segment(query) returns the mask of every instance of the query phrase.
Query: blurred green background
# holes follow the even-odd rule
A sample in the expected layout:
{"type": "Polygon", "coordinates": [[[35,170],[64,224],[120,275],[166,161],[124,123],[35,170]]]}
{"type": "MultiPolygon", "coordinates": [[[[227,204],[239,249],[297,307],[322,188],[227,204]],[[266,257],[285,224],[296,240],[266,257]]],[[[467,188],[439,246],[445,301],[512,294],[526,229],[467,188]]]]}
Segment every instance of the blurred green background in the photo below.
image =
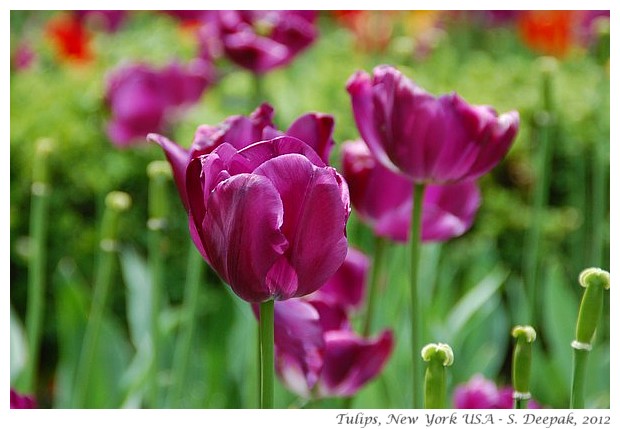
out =
{"type": "MultiPolygon", "coordinates": [[[[568,407],[572,339],[581,290],[576,279],[581,269],[593,265],[609,270],[609,66],[595,45],[572,42],[566,51],[532,47],[516,22],[489,23],[475,14],[392,12],[373,18],[379,23],[390,22],[385,42],[371,22],[365,32],[353,31],[334,14],[321,12],[318,23],[320,35],[315,44],[286,67],[265,75],[266,100],[275,107],[275,123],[283,130],[298,116],[309,111],[327,112],[336,118],[334,166],[340,167],[340,143],[358,137],[345,84],[351,73],[390,63],[433,94],[456,91],[470,103],[492,105],[500,112],[519,110],[522,125],[515,144],[504,161],[480,181],[484,201],[472,229],[459,239],[424,246],[422,264],[423,299],[431,322],[425,329],[431,339],[451,343],[456,355],[449,382],[452,388],[479,372],[502,385],[510,383],[511,326],[528,321],[523,282],[534,282],[541,298],[532,385],[532,396],[546,407],[568,407]],[[544,53],[559,56],[550,80],[551,126],[540,120],[545,104],[542,74],[544,53]],[[528,279],[524,258],[533,226],[540,228],[536,274],[528,279]],[[541,129],[550,126],[551,150],[545,173],[540,171],[541,129]],[[536,188],[546,173],[549,191],[538,213],[534,208],[536,188]],[[603,237],[594,239],[599,226],[603,237]]],[[[26,41],[37,54],[32,66],[11,69],[10,189],[11,217],[11,381],[17,383],[23,363],[21,331],[26,309],[29,221],[34,144],[41,137],[51,137],[55,144],[49,159],[51,193],[48,224],[45,318],[37,398],[43,407],[68,407],[73,373],[88,312],[99,225],[105,195],[112,190],[128,191],[135,203],[121,220],[120,268],[115,275],[87,407],[141,406],[147,362],[141,353],[140,336],[148,294],[146,265],[148,162],[165,158],[158,146],[146,143],[125,149],[116,148],[106,136],[105,126],[110,114],[103,100],[107,73],[121,63],[141,61],[154,65],[194,58],[197,48],[193,32],[167,15],[147,11],[130,13],[118,32],[92,31],[92,58],[83,64],[62,59],[45,28],[48,22],[63,12],[11,11],[11,51],[26,41]]],[[[187,383],[183,388],[182,407],[234,408],[255,406],[254,343],[256,325],[249,307],[230,292],[210,270],[205,270],[187,383]]],[[[408,405],[409,388],[400,382],[409,365],[407,249],[403,244],[390,247],[388,268],[374,326],[396,331],[396,349],[382,375],[360,392],[355,407],[398,408],[408,405]]],[[[164,334],[160,406],[165,406],[165,393],[172,383],[169,372],[179,321],[185,317],[181,306],[189,247],[185,212],[170,182],[171,219],[164,248],[166,295],[160,321],[164,334]]],[[[219,60],[219,80],[166,133],[188,148],[198,124],[215,124],[232,114],[249,114],[254,108],[252,74],[219,60]]],[[[590,382],[585,402],[587,407],[609,407],[609,306],[590,360],[590,382]]],[[[359,222],[354,211],[347,228],[351,245],[372,251],[371,230],[359,222]]],[[[277,383],[276,407],[290,407],[296,398],[277,383]]],[[[342,403],[335,399],[312,404],[318,407],[338,407],[342,403]]]]}

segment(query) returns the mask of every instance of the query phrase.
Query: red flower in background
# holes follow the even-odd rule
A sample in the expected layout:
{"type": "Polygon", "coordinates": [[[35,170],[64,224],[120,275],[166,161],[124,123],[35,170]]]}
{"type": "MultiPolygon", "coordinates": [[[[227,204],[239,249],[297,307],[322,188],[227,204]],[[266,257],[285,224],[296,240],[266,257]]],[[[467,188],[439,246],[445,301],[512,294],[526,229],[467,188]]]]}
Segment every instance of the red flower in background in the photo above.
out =
{"type": "Polygon", "coordinates": [[[356,46],[361,50],[371,52],[373,51],[380,52],[387,48],[391,40],[397,12],[391,11],[371,11],[346,10],[342,11],[334,11],[332,12],[337,21],[347,28],[354,34],[356,46]]]}
{"type": "Polygon", "coordinates": [[[535,10],[533,11],[524,11],[519,16],[519,29],[521,37],[527,46],[534,50],[542,53],[546,55],[551,55],[561,57],[565,56],[573,43],[573,29],[577,19],[578,12],[569,10],[557,10],[553,11],[535,10]]]}
{"type": "Polygon", "coordinates": [[[63,14],[55,17],[48,22],[46,29],[46,33],[55,47],[57,53],[61,59],[75,62],[84,63],[91,61],[93,57],[90,41],[92,36],[84,26],[81,19],[74,15],[67,15],[63,14]]]}

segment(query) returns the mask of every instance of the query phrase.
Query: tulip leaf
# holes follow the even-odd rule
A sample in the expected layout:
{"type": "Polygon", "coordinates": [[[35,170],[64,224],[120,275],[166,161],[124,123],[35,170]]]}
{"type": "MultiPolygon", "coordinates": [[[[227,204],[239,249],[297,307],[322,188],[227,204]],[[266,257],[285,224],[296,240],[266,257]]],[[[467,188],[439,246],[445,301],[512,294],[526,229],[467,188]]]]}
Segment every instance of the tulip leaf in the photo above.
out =
{"type": "Polygon", "coordinates": [[[445,328],[448,337],[447,342],[449,343],[452,339],[457,337],[480,308],[484,306],[506,280],[508,272],[499,266],[494,269],[473,288],[462,297],[453,308],[446,319],[445,328]]]}
{"type": "Polygon", "coordinates": [[[123,278],[127,288],[127,317],[130,335],[132,342],[137,349],[144,345],[146,341],[150,341],[152,297],[152,284],[150,274],[147,263],[144,258],[137,253],[133,248],[128,247],[122,250],[120,261],[123,278]]]}
{"type": "MultiPolygon", "coordinates": [[[[58,393],[55,397],[54,407],[59,408],[66,408],[71,406],[72,395],[75,371],[77,367],[90,305],[87,288],[73,277],[70,272],[61,269],[56,273],[59,280],[55,291],[56,301],[56,315],[58,326],[59,361],[56,380],[58,393]]],[[[122,393],[119,380],[125,369],[129,365],[130,347],[117,320],[107,315],[103,319],[98,346],[95,351],[94,363],[89,386],[87,390],[85,408],[115,408],[121,405],[122,393]]]]}
{"type": "Polygon", "coordinates": [[[26,361],[28,356],[28,347],[24,327],[18,316],[12,306],[10,308],[10,376],[11,384],[13,385],[26,365],[26,361]]]}

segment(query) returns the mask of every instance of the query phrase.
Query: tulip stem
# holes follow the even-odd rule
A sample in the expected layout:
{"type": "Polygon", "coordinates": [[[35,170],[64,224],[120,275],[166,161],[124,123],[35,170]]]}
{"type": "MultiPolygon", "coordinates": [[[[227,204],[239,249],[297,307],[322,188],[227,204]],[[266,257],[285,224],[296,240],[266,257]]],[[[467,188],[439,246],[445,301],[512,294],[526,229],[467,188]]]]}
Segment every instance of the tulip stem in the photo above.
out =
{"type": "Polygon", "coordinates": [[[89,314],[74,382],[75,386],[73,393],[73,408],[84,408],[93,365],[108,295],[114,273],[116,257],[116,253],[118,246],[117,240],[118,224],[120,212],[128,208],[131,200],[127,194],[119,192],[110,192],[106,198],[106,207],[103,214],[95,279],[93,289],[91,309],[89,314]]]}
{"type": "Polygon", "coordinates": [[[514,409],[527,409],[529,400],[527,399],[514,399],[514,409]]]}
{"type": "Polygon", "coordinates": [[[387,239],[377,236],[376,235],[374,242],[373,257],[371,270],[371,275],[367,297],[365,318],[362,332],[364,337],[367,337],[371,331],[377,294],[379,287],[379,280],[381,276],[385,250],[387,246],[387,239]]]}
{"type": "Polygon", "coordinates": [[[570,409],[584,409],[584,393],[586,369],[589,352],[588,350],[573,348],[573,365],[572,382],[570,402],[570,409]]]}
{"type": "Polygon", "coordinates": [[[254,107],[258,106],[262,103],[265,102],[264,97],[265,99],[264,90],[264,77],[259,74],[253,74],[254,92],[254,107]]]}
{"type": "Polygon", "coordinates": [[[47,173],[47,158],[51,149],[49,140],[42,140],[37,143],[36,154],[34,161],[30,221],[30,251],[28,267],[28,298],[26,318],[26,329],[29,348],[29,356],[24,375],[24,392],[29,393],[36,393],[38,365],[44,313],[46,255],[47,217],[50,194],[47,173]]]}
{"type": "Polygon", "coordinates": [[[274,300],[270,300],[260,304],[260,317],[261,365],[261,408],[266,409],[270,409],[274,408],[274,300]]]}
{"type": "Polygon", "coordinates": [[[152,362],[149,374],[148,392],[147,397],[150,407],[157,408],[159,396],[158,380],[160,363],[161,334],[159,327],[159,319],[162,305],[163,279],[164,271],[163,250],[165,238],[164,232],[167,227],[168,208],[167,189],[167,182],[171,175],[171,169],[166,161],[153,161],[147,168],[149,179],[149,188],[148,203],[149,207],[148,232],[148,259],[151,277],[152,298],[151,309],[150,331],[152,350],[152,362]]]}
{"type": "Polygon", "coordinates": [[[415,183],[413,189],[413,204],[410,239],[411,249],[411,276],[410,280],[411,292],[411,316],[412,378],[413,396],[412,401],[414,409],[421,409],[423,399],[422,386],[422,368],[418,353],[421,348],[423,319],[420,308],[418,289],[419,265],[421,246],[421,222],[423,202],[425,188],[424,184],[415,183]]]}
{"type": "Polygon", "coordinates": [[[184,319],[175,349],[175,353],[173,363],[173,371],[175,383],[171,392],[170,406],[174,408],[178,407],[186,381],[192,341],[198,309],[198,301],[200,286],[200,279],[202,275],[204,264],[202,257],[196,249],[194,244],[190,240],[190,246],[187,267],[187,274],[185,286],[183,309],[184,319]]]}

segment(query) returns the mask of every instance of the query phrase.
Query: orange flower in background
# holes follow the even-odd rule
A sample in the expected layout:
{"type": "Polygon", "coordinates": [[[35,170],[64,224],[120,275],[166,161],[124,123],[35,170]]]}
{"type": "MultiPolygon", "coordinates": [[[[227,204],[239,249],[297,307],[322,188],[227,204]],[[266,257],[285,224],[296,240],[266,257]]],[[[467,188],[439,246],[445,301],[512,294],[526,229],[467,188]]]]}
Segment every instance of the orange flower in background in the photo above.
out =
{"type": "Polygon", "coordinates": [[[90,41],[91,41],[91,35],[81,22],[76,16],[62,14],[51,19],[48,23],[46,29],[46,33],[53,44],[58,55],[61,59],[74,62],[83,63],[91,61],[93,57],[90,41]]]}
{"type": "Polygon", "coordinates": [[[394,11],[372,11],[347,10],[343,11],[331,11],[336,20],[349,29],[354,33],[356,40],[356,44],[359,49],[369,52],[374,51],[378,52],[387,48],[390,42],[395,24],[395,18],[398,12],[394,11]]]}
{"type": "Polygon", "coordinates": [[[525,11],[519,15],[518,25],[520,34],[525,44],[532,49],[541,53],[558,57],[562,57],[566,55],[574,42],[574,27],[578,18],[577,11],[564,10],[550,11],[534,10],[536,11],[525,11]]]}

